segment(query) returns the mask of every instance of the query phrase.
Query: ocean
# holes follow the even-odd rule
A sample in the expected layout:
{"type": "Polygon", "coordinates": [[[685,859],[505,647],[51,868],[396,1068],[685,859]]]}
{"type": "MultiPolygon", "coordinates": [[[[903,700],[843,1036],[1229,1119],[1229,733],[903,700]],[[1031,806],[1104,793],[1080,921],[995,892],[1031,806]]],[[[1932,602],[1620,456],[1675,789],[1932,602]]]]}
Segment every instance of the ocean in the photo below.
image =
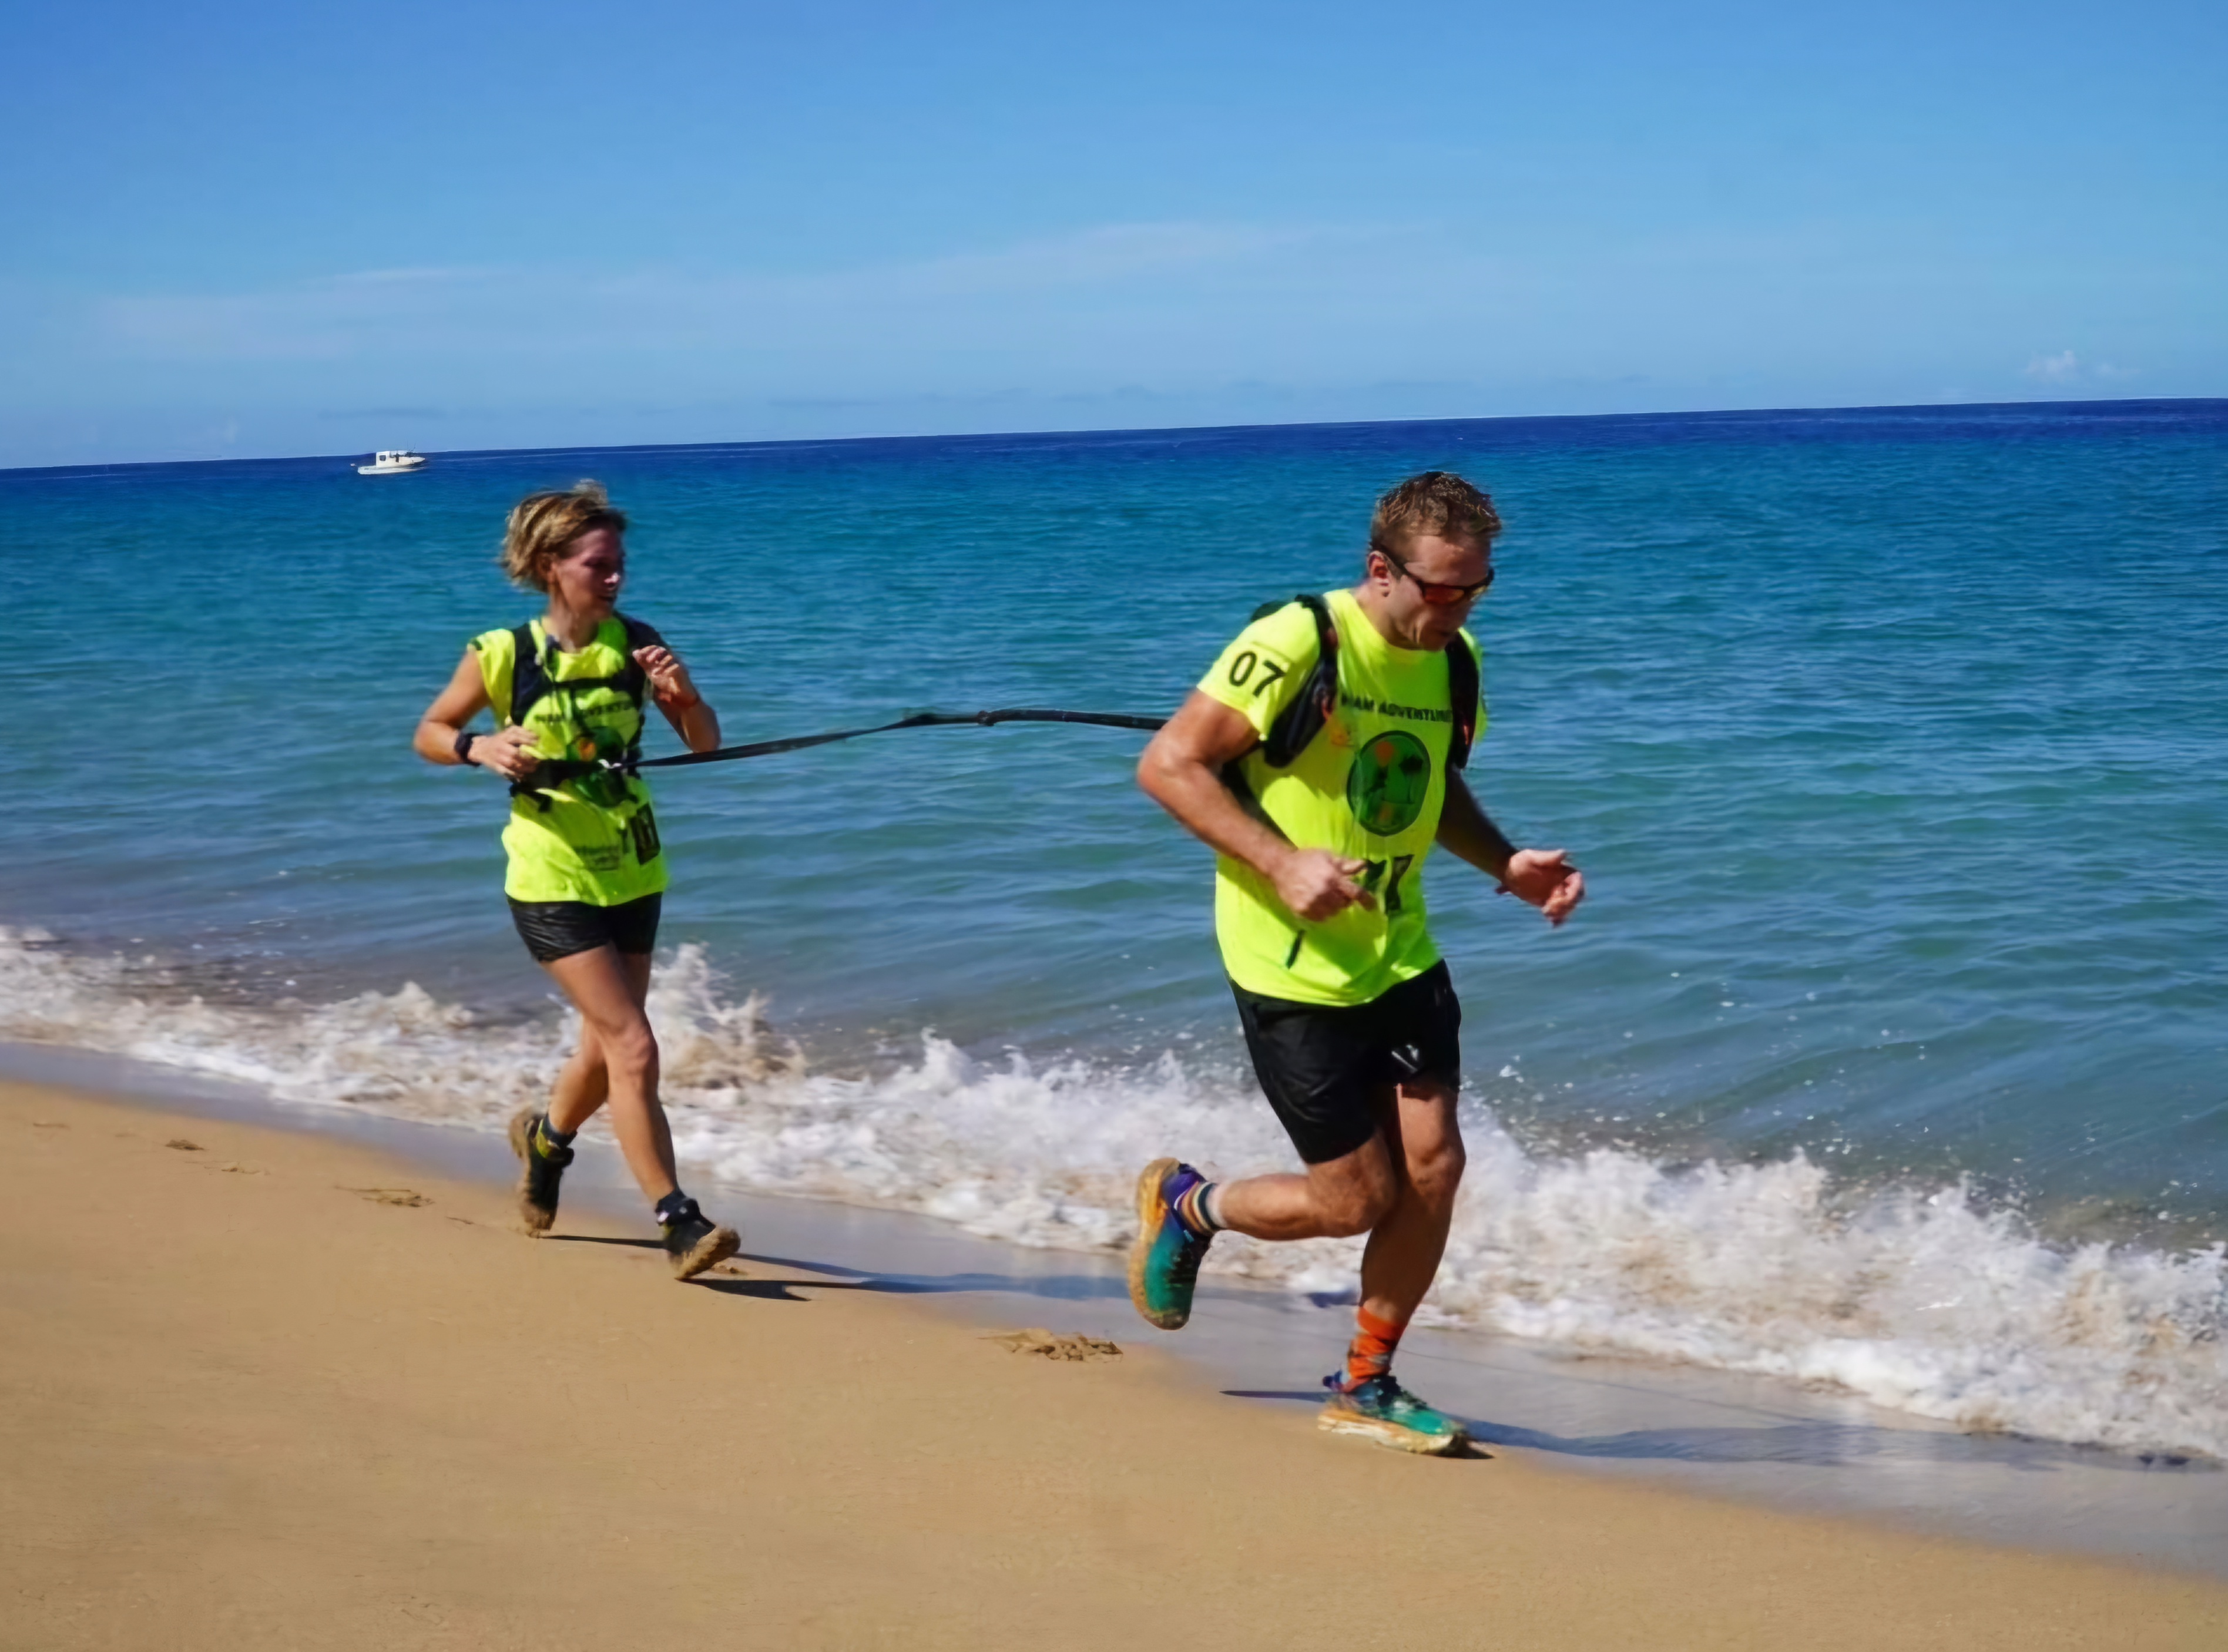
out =
{"type": "MultiPolygon", "coordinates": [[[[289,1106],[368,1111],[490,1131],[554,1073],[567,1028],[502,906],[499,782],[416,760],[410,732],[472,633],[537,612],[494,566],[504,512],[526,490],[598,477],[633,518],[626,600],[688,658],[733,741],[1010,704],[1166,714],[1261,601],[1352,581],[1374,494],[1418,469],[1455,468],[1491,490],[1509,525],[1476,615],[1490,714],[1471,784],[1517,842],[1569,848],[1591,893],[1560,932],[1444,855],[1427,872],[1434,927],[1463,996],[1470,1176],[1427,1320],[1586,1351],[1787,1378],[1961,1425],[2147,1453],[2228,1457],[2228,401],[2182,401],[1620,417],[439,454],[424,473],[367,479],[338,458],[0,473],[10,541],[0,588],[28,645],[4,659],[16,804],[0,816],[0,1041],[86,1047],[253,1084],[289,1106]]],[[[1135,789],[1136,733],[1011,726],[915,731],[657,778],[660,825],[675,869],[654,1007],[688,1181],[907,1210],[1019,1245],[1104,1250],[1125,1240],[1130,1179],[1162,1152],[1239,1175],[1294,1162],[1248,1073],[1212,939],[1210,858],[1135,789]]],[[[1220,1242],[1208,1266],[1323,1301],[1352,1292],[1356,1245],[1220,1242]]]]}

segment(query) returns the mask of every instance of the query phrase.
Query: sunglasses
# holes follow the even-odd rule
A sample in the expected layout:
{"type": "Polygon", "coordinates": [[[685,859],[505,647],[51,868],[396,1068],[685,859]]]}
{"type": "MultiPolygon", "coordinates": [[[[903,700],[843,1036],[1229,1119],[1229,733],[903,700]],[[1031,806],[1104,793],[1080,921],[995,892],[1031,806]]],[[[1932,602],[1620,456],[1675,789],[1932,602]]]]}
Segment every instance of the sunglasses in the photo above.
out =
{"type": "Polygon", "coordinates": [[[1484,577],[1480,581],[1466,585],[1428,582],[1414,575],[1402,561],[1380,543],[1370,547],[1385,559],[1399,574],[1415,584],[1423,599],[1427,605],[1442,606],[1455,605],[1472,600],[1484,593],[1494,582],[1495,573],[1490,564],[1484,577]]]}

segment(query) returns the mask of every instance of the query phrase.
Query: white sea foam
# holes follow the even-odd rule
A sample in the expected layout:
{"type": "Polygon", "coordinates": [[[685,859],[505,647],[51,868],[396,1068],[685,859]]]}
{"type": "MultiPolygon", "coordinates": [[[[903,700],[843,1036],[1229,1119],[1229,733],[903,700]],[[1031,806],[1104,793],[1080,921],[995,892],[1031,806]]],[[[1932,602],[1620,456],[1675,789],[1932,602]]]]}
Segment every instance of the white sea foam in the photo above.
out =
{"type": "MultiPolygon", "coordinates": [[[[1981,1210],[1960,1188],[1890,1190],[1849,1207],[1809,1160],[1672,1169],[1620,1149],[1559,1159],[1527,1154],[1481,1108],[1469,1118],[1470,1171],[1428,1320],[1613,1352],[1839,1386],[1879,1403],[1960,1425],[2144,1450],[2228,1457],[2228,1264],[2220,1247],[2184,1255],[2098,1244],[2068,1249],[2043,1243],[2014,1212],[1981,1210]]],[[[1268,1109],[1235,1079],[1198,1076],[1169,1055],[1143,1069],[973,1060],[946,1041],[925,1037],[919,1060],[866,1078],[815,1073],[770,1035],[756,998],[733,999],[699,949],[686,946],[659,973],[651,1007],[663,1047],[677,1149],[700,1174],[742,1188],[909,1209],[1019,1245],[1093,1249],[1126,1241],[1130,1179],[1145,1159],[1172,1151],[1233,1174],[1291,1164],[1268,1109]]],[[[186,996],[155,966],[67,955],[40,934],[0,931],[0,1037],[73,1045],[254,1082],[292,1104],[355,1106],[490,1129],[549,1083],[570,1031],[557,1022],[490,1027],[411,986],[320,1006],[231,1007],[186,996]]],[[[1351,1290],[1359,1246],[1350,1240],[1266,1246],[1232,1237],[1218,1243],[1208,1267],[1317,1293],[1351,1290]]]]}

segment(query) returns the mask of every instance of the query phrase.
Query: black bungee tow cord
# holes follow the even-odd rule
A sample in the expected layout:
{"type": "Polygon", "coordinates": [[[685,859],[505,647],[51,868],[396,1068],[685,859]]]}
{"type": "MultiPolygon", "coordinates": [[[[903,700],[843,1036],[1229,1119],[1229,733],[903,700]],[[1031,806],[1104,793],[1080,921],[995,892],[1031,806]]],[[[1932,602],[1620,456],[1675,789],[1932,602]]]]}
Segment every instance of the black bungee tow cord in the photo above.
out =
{"type": "Polygon", "coordinates": [[[973,726],[989,727],[1009,722],[1065,723],[1150,732],[1162,728],[1167,719],[1124,714],[1095,713],[1016,707],[958,714],[921,711],[882,725],[781,739],[628,762],[605,762],[595,766],[626,772],[654,768],[685,766],[777,754],[881,733],[910,728],[973,726]]]}

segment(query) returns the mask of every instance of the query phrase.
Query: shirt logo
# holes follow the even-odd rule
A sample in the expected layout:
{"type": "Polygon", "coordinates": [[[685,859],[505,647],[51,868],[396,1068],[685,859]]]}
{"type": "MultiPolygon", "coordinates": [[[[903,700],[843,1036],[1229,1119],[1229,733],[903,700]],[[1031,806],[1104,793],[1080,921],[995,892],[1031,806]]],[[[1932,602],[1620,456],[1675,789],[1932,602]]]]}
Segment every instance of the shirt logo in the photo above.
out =
{"type": "Polygon", "coordinates": [[[1431,758],[1420,740],[1405,731],[1392,730],[1372,737],[1357,752],[1348,771],[1346,794],[1348,807],[1364,829],[1375,836],[1393,837],[1417,821],[1427,798],[1432,775],[1431,758]]]}

